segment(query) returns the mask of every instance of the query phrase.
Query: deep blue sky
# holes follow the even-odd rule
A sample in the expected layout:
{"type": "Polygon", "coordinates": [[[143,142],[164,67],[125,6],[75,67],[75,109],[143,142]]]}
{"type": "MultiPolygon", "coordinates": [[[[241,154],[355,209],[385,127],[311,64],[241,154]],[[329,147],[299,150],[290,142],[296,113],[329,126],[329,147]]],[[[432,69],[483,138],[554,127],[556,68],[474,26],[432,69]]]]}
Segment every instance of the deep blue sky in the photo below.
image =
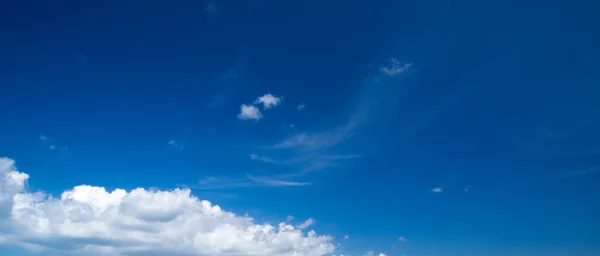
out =
{"type": "Polygon", "coordinates": [[[0,3],[0,87],[1,95],[0,156],[14,158],[20,170],[30,174],[29,190],[43,190],[54,195],[80,184],[129,189],[191,187],[194,194],[239,214],[248,213],[260,221],[276,222],[290,215],[317,220],[314,230],[339,237],[350,236],[336,252],[360,255],[369,249],[389,255],[509,255],[590,255],[600,252],[600,190],[600,159],[600,46],[598,4],[591,1],[462,1],[458,0],[284,1],[18,1],[0,3]],[[240,104],[252,104],[257,97],[269,93],[283,98],[277,107],[262,110],[263,120],[239,120],[240,104]],[[297,149],[276,149],[272,146],[302,133],[312,138],[309,143],[329,143],[297,149]],[[391,77],[380,70],[393,65],[392,58],[409,68],[391,77]],[[303,186],[269,185],[250,177],[310,184],[303,186]],[[340,128],[346,137],[337,141],[333,137],[340,128]],[[302,111],[296,109],[300,103],[307,105],[302,111]],[[314,154],[330,157],[314,160],[314,154]]]}

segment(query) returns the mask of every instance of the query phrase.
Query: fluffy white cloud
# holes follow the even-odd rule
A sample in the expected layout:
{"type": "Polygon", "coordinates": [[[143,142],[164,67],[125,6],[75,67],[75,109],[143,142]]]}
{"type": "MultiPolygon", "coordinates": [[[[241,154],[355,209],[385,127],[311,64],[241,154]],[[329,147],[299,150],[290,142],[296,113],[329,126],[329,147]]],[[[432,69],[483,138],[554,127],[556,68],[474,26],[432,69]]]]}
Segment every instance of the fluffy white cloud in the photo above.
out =
{"type": "Polygon", "coordinates": [[[440,187],[435,187],[437,188],[433,188],[431,191],[436,193],[440,193],[444,190],[440,187]]]}
{"type": "Polygon", "coordinates": [[[240,108],[240,112],[238,115],[238,119],[245,120],[251,120],[249,119],[255,120],[259,120],[263,118],[262,114],[258,108],[252,105],[241,104],[240,108]]]}
{"type": "Polygon", "coordinates": [[[275,107],[280,104],[281,100],[281,98],[271,94],[266,94],[262,96],[261,96],[256,99],[255,104],[263,104],[263,106],[265,109],[269,109],[273,107],[275,107]]]}
{"type": "Polygon", "coordinates": [[[149,190],[140,188],[129,191],[118,189],[108,191],[102,187],[83,185],[64,191],[58,199],[43,192],[28,192],[25,185],[30,175],[17,171],[13,160],[8,158],[0,158],[0,231],[0,243],[10,243],[32,249],[55,252],[59,254],[88,255],[265,255],[302,256],[325,255],[333,252],[332,237],[324,235],[317,235],[314,231],[304,232],[283,222],[275,226],[255,223],[249,216],[241,216],[225,211],[205,200],[200,200],[191,194],[190,189],[176,189],[167,191],[149,190]]]}

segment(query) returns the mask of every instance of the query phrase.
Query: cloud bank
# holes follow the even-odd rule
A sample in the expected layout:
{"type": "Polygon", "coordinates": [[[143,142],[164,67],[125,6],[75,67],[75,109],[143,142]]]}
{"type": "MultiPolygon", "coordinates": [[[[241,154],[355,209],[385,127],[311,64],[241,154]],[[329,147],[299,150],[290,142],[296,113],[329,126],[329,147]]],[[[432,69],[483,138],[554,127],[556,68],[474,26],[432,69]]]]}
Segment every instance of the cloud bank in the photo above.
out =
{"type": "Polygon", "coordinates": [[[65,191],[57,199],[43,192],[29,192],[25,186],[30,175],[18,171],[13,160],[9,158],[0,158],[0,231],[0,243],[16,245],[32,250],[74,255],[238,255],[256,255],[309,256],[331,254],[335,248],[331,236],[319,235],[314,231],[305,232],[285,223],[274,225],[256,223],[251,217],[237,215],[192,195],[189,189],[177,189],[165,191],[151,190],[140,188],[129,191],[118,189],[108,191],[102,187],[81,185],[65,191]]]}

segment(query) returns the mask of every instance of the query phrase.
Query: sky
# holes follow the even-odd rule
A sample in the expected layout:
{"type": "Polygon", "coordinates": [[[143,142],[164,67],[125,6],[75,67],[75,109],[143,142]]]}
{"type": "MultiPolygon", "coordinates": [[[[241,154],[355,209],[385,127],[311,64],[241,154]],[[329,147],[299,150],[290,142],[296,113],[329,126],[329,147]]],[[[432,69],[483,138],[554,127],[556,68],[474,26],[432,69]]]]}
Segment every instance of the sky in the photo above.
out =
{"type": "Polygon", "coordinates": [[[597,2],[578,0],[567,1],[383,0],[357,1],[194,0],[168,1],[42,1],[20,0],[0,3],[0,255],[161,255],[402,256],[577,256],[600,255],[600,101],[600,16],[597,2]]]}

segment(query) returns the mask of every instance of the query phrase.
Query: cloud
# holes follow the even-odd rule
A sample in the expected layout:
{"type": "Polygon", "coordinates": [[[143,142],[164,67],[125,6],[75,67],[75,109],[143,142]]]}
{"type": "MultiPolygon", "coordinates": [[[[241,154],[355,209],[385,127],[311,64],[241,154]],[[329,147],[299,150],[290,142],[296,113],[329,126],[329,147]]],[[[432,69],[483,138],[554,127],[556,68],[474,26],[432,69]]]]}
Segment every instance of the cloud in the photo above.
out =
{"type": "Polygon", "coordinates": [[[286,218],[286,222],[289,222],[293,220],[294,218],[294,216],[288,215],[286,218]]]}
{"type": "Polygon", "coordinates": [[[595,166],[585,169],[575,170],[564,172],[558,174],[553,176],[553,178],[561,179],[562,178],[572,178],[584,175],[592,174],[598,172],[600,172],[600,164],[599,166],[595,166]]]}
{"type": "Polygon", "coordinates": [[[258,154],[250,154],[250,158],[251,160],[255,160],[267,163],[277,164],[280,163],[271,158],[257,155],[258,154]]]}
{"type": "Polygon", "coordinates": [[[401,74],[408,70],[412,65],[412,63],[406,63],[402,65],[401,65],[399,60],[395,58],[392,57],[390,60],[391,64],[391,66],[386,67],[382,67],[381,66],[380,71],[390,76],[395,76],[399,74],[401,74]]]}
{"type": "Polygon", "coordinates": [[[203,256],[216,255],[260,255],[303,256],[324,255],[333,253],[335,247],[332,243],[333,237],[326,235],[319,235],[314,231],[305,232],[285,223],[274,225],[257,223],[251,217],[228,212],[205,200],[201,200],[191,194],[190,189],[158,190],[150,190],[139,188],[129,191],[122,189],[108,191],[103,187],[80,185],[65,191],[57,198],[43,192],[28,192],[25,185],[30,176],[17,170],[13,160],[8,158],[0,158],[0,227],[4,229],[0,241],[29,249],[52,252],[64,255],[197,255],[203,256]]]}
{"type": "Polygon", "coordinates": [[[436,193],[440,193],[444,190],[440,187],[435,187],[437,188],[433,188],[431,191],[436,193]]]}
{"type": "Polygon", "coordinates": [[[50,144],[49,149],[54,150],[57,148],[55,145],[51,145],[50,144]]]}
{"type": "Polygon", "coordinates": [[[307,182],[302,182],[288,181],[277,179],[262,177],[258,177],[248,176],[248,178],[257,184],[262,184],[268,186],[307,186],[312,184],[307,182]]]}
{"type": "Polygon", "coordinates": [[[269,109],[275,107],[280,104],[281,100],[281,98],[271,94],[265,94],[265,95],[258,97],[254,103],[255,104],[263,104],[263,108],[265,109],[269,109]]]}
{"type": "Polygon", "coordinates": [[[289,187],[308,186],[312,183],[304,182],[299,182],[288,180],[279,179],[275,177],[258,177],[250,175],[246,175],[246,177],[234,179],[230,178],[226,178],[208,177],[202,180],[198,181],[198,186],[191,186],[190,188],[209,190],[222,189],[240,188],[249,187],[289,187]]]}
{"type": "Polygon", "coordinates": [[[349,238],[349,236],[348,235],[344,235],[344,240],[348,240],[349,238]]]}
{"type": "MultiPolygon", "coordinates": [[[[369,251],[363,256],[373,256],[375,255],[373,251],[369,251]]],[[[385,254],[381,253],[376,256],[386,256],[385,254]]]]}
{"type": "Polygon", "coordinates": [[[297,225],[296,226],[297,229],[305,229],[312,225],[316,222],[314,219],[310,218],[308,219],[302,223],[297,225]]]}
{"type": "Polygon", "coordinates": [[[400,242],[406,242],[407,240],[405,237],[401,236],[398,238],[399,243],[400,242]]]}
{"type": "Polygon", "coordinates": [[[262,114],[258,108],[254,106],[242,104],[240,107],[240,112],[238,115],[238,119],[245,120],[259,120],[263,118],[262,114]]]}
{"type": "Polygon", "coordinates": [[[45,141],[49,140],[49,137],[45,136],[46,135],[41,135],[40,138],[40,140],[45,141]]]}
{"type": "Polygon", "coordinates": [[[306,107],[306,104],[302,103],[301,103],[297,106],[297,110],[299,111],[303,111],[306,107]]]}
{"type": "Polygon", "coordinates": [[[183,151],[184,149],[184,144],[185,143],[174,140],[170,140],[167,144],[169,148],[176,150],[183,151]]]}

